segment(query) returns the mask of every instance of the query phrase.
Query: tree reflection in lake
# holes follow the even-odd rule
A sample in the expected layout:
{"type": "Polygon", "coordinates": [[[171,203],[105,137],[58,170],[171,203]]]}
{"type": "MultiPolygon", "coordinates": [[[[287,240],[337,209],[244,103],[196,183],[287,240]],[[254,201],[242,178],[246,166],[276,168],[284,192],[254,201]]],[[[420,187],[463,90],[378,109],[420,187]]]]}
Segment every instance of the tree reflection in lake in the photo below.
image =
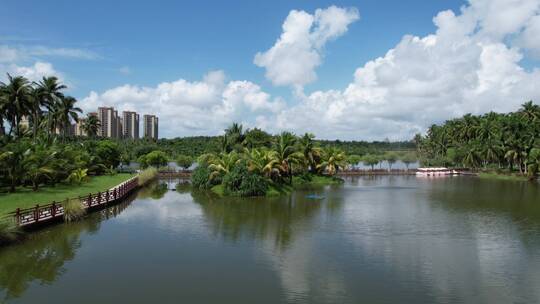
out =
{"type": "Polygon", "coordinates": [[[207,191],[192,190],[191,194],[194,202],[200,205],[204,215],[211,225],[212,232],[226,240],[235,242],[244,237],[248,239],[272,240],[277,248],[286,249],[294,237],[295,229],[308,229],[312,222],[313,217],[320,214],[321,207],[325,206],[331,212],[337,212],[343,204],[339,196],[332,195],[331,191],[325,191],[324,186],[298,191],[290,195],[284,196],[264,198],[219,197],[207,191]],[[305,198],[308,193],[320,195],[324,198],[320,200],[305,198]]]}
{"type": "Polygon", "coordinates": [[[136,195],[131,195],[121,203],[88,215],[84,220],[69,223],[50,226],[39,232],[29,233],[27,239],[8,247],[0,248],[0,298],[4,301],[21,296],[32,282],[36,282],[40,284],[51,284],[65,272],[64,264],[75,258],[77,251],[81,246],[81,234],[95,234],[99,229],[102,221],[117,216],[128,207],[131,202],[135,199],[136,195]]]}
{"type": "Polygon", "coordinates": [[[164,197],[164,196],[168,190],[168,183],[161,181],[155,180],[157,181],[152,181],[150,184],[139,190],[139,198],[143,199],[146,198],[150,198],[156,200],[158,200],[164,197]]]}

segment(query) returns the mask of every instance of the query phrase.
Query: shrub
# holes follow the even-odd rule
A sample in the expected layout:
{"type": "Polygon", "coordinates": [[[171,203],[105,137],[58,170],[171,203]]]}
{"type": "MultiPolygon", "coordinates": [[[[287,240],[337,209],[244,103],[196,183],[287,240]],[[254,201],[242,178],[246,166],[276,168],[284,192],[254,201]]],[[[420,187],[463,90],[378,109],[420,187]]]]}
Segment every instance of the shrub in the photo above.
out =
{"type": "Polygon", "coordinates": [[[221,183],[221,177],[219,176],[215,177],[214,179],[210,180],[210,174],[211,172],[207,165],[199,165],[193,172],[191,177],[191,181],[194,188],[201,189],[210,189],[212,186],[217,185],[221,183]]]}
{"type": "Polygon", "coordinates": [[[191,157],[184,155],[180,155],[176,157],[176,162],[178,166],[184,168],[182,169],[186,170],[193,164],[193,160],[191,157]]]}
{"type": "Polygon", "coordinates": [[[12,218],[3,218],[5,219],[0,219],[0,244],[4,244],[16,240],[19,235],[21,234],[21,230],[20,229],[16,223],[12,218]]]}
{"type": "Polygon", "coordinates": [[[305,172],[304,173],[298,174],[299,175],[293,177],[293,183],[297,185],[300,185],[308,183],[312,181],[313,179],[313,175],[309,173],[305,172]]]}
{"type": "Polygon", "coordinates": [[[157,177],[158,173],[157,169],[153,167],[150,167],[140,172],[138,178],[138,185],[141,186],[145,185],[146,184],[150,181],[155,179],[157,177]]]}
{"type": "Polygon", "coordinates": [[[111,167],[116,168],[120,163],[121,157],[121,153],[120,148],[118,144],[109,140],[105,140],[98,142],[96,149],[97,156],[102,160],[103,164],[107,168],[111,167]]]}
{"type": "Polygon", "coordinates": [[[265,195],[268,188],[268,184],[267,180],[263,177],[255,173],[249,171],[245,164],[237,164],[223,179],[223,184],[226,192],[231,194],[243,196],[260,196],[265,195]]]}
{"type": "Polygon", "coordinates": [[[70,222],[78,220],[82,218],[86,212],[86,211],[81,203],[79,199],[68,199],[67,201],[62,204],[64,209],[64,219],[66,222],[70,222]]]}
{"type": "Polygon", "coordinates": [[[165,166],[168,164],[168,160],[167,156],[164,152],[160,151],[152,151],[145,156],[145,158],[147,165],[156,167],[165,166]]]}
{"type": "Polygon", "coordinates": [[[69,183],[73,183],[80,184],[83,182],[88,180],[88,174],[87,176],[88,169],[85,169],[80,168],[73,170],[69,176],[68,176],[67,180],[69,183]]]}
{"type": "Polygon", "coordinates": [[[147,158],[146,160],[146,155],[143,155],[139,157],[137,161],[139,165],[140,168],[144,169],[148,167],[147,158]]]}

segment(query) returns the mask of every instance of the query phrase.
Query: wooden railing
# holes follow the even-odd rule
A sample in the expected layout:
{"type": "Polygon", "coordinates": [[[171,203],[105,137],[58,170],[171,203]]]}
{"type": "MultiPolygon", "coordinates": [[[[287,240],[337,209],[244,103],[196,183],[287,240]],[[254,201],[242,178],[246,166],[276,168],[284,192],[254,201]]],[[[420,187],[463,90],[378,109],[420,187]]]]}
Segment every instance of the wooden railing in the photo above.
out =
{"type": "Polygon", "coordinates": [[[394,169],[390,170],[386,169],[348,169],[346,170],[340,171],[339,170],[338,175],[350,176],[359,175],[415,175],[417,170],[415,169],[394,169]]]}
{"type": "MultiPolygon", "coordinates": [[[[14,216],[16,221],[19,226],[27,226],[43,222],[62,217],[64,213],[64,203],[71,199],[66,199],[62,202],[54,202],[42,205],[37,205],[34,207],[21,209],[19,208],[10,214],[14,216]]],[[[138,176],[136,176],[106,191],[77,197],[72,199],[78,199],[83,206],[84,210],[113,202],[123,198],[136,188],[138,187],[138,176]]]]}

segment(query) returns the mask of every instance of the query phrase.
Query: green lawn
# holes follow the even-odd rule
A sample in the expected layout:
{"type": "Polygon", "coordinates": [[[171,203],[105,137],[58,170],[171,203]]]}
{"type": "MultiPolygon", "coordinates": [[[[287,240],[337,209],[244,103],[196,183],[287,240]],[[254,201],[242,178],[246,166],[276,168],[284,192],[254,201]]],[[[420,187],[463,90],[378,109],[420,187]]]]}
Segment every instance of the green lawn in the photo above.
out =
{"type": "Polygon", "coordinates": [[[106,190],[111,188],[134,176],[130,174],[117,174],[115,175],[110,175],[91,177],[89,181],[80,185],[75,185],[59,184],[54,187],[44,187],[35,192],[27,188],[18,188],[16,193],[0,193],[0,215],[14,211],[18,208],[26,208],[35,206],[37,204],[45,204],[54,201],[58,201],[79,196],[106,190]]]}

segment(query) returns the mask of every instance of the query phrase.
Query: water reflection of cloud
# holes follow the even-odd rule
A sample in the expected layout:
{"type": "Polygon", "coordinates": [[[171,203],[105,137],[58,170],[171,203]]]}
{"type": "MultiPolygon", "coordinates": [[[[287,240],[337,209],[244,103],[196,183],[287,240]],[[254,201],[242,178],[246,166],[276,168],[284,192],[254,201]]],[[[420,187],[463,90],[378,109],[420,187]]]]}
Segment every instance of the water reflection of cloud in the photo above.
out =
{"type": "Polygon", "coordinates": [[[125,224],[141,224],[141,222],[148,222],[143,224],[149,227],[155,227],[159,229],[164,229],[173,231],[192,230],[199,228],[201,220],[202,212],[198,206],[192,203],[191,197],[189,193],[181,194],[171,191],[165,194],[163,198],[159,200],[145,199],[139,199],[134,203],[116,219],[125,224]]]}

